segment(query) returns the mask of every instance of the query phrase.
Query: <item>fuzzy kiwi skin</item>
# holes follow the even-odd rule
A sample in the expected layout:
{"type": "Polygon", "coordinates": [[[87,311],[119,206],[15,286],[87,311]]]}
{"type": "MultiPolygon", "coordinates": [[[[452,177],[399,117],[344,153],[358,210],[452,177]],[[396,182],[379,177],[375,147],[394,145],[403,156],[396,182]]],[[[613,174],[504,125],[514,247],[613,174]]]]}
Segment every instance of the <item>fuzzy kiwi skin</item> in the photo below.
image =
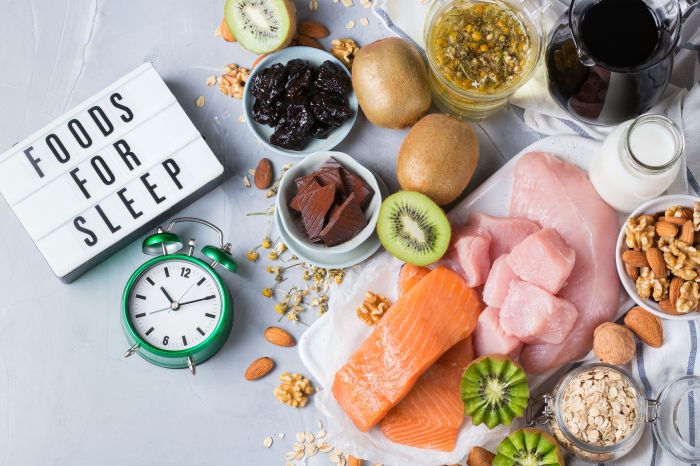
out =
{"type": "Polygon", "coordinates": [[[543,466],[565,466],[564,458],[561,448],[558,443],[552,436],[545,432],[538,429],[530,428],[525,428],[514,432],[504,439],[497,448],[495,457],[492,462],[492,466],[520,466],[522,463],[513,458],[522,447],[522,444],[532,447],[538,447],[542,456],[537,464],[543,466]]]}
{"type": "Polygon", "coordinates": [[[370,122],[379,127],[395,129],[402,129],[415,123],[427,112],[431,104],[432,98],[429,84],[427,67],[417,49],[406,40],[396,37],[379,40],[361,48],[353,61],[352,72],[353,87],[361,109],[370,122]]]}
{"type": "Polygon", "coordinates": [[[233,21],[229,20],[229,16],[226,12],[229,12],[229,4],[236,2],[238,0],[227,0],[225,10],[225,18],[230,30],[242,47],[253,53],[262,54],[273,52],[284,48],[288,46],[296,35],[297,28],[296,7],[293,0],[281,0],[289,16],[289,26],[287,35],[278,47],[272,50],[258,48],[253,44],[247,43],[246,36],[242,34],[237,33],[236,26],[233,21]],[[243,36],[243,41],[241,41],[239,36],[243,36]]]}
{"type": "Polygon", "coordinates": [[[453,201],[464,191],[472,177],[479,161],[479,147],[476,135],[469,124],[452,116],[440,114],[429,114],[417,122],[410,130],[404,140],[399,151],[396,170],[399,183],[404,190],[421,192],[429,197],[439,205],[446,205],[453,201]]]}

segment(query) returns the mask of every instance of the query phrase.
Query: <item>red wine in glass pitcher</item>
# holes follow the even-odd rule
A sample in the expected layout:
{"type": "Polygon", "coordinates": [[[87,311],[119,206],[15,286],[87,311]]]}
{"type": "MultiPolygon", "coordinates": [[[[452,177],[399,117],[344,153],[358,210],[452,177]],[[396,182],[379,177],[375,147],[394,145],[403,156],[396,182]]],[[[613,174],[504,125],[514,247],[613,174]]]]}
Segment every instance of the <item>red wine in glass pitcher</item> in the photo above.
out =
{"type": "Polygon", "coordinates": [[[555,101],[578,120],[595,125],[614,125],[635,117],[649,110],[661,97],[671,77],[674,52],[680,37],[681,25],[691,9],[689,4],[680,5],[682,0],[573,0],[569,10],[555,25],[550,34],[546,55],[546,62],[549,90],[555,101]]]}

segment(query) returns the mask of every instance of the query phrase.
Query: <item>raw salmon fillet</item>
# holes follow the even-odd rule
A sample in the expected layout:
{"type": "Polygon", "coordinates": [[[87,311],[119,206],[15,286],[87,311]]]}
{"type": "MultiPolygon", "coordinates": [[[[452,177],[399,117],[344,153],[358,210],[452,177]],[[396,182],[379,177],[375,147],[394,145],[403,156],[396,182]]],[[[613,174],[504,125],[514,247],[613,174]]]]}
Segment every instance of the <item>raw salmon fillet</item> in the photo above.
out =
{"type": "Polygon", "coordinates": [[[521,354],[521,361],[528,372],[541,373],[583,356],[592,346],[593,329],[600,323],[613,320],[618,310],[620,286],[615,264],[615,244],[619,228],[617,215],[598,195],[583,170],[550,154],[540,153],[530,153],[523,156],[516,164],[513,175],[514,180],[510,208],[510,215],[529,218],[542,226],[555,229],[569,247],[574,248],[576,260],[573,270],[559,296],[570,301],[580,313],[571,332],[564,342],[557,344],[526,345],[521,354]]]}
{"type": "Polygon", "coordinates": [[[448,451],[454,450],[458,434],[464,420],[464,406],[460,396],[460,382],[463,372],[474,356],[471,337],[459,342],[449,350],[422,376],[404,399],[386,415],[379,425],[386,437],[393,442],[420,448],[448,451]]]}
{"type": "Polygon", "coordinates": [[[405,397],[423,373],[441,356],[456,343],[468,337],[474,330],[481,306],[477,293],[466,285],[465,281],[456,273],[444,267],[439,267],[429,273],[404,295],[389,309],[375,329],[336,374],[332,387],[332,392],[337,401],[359,430],[366,432],[374,426],[395,406],[405,397]]]}
{"type": "Polygon", "coordinates": [[[401,296],[406,293],[416,284],[430,272],[429,268],[414,265],[406,263],[407,264],[402,265],[399,276],[398,284],[399,296],[401,296]]]}

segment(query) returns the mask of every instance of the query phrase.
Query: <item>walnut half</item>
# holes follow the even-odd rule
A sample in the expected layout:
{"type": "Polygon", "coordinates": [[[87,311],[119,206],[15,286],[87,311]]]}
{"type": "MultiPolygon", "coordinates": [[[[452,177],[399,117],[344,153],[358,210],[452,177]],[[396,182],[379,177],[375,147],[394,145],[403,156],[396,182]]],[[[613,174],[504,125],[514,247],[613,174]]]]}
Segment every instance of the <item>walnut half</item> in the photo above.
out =
{"type": "Polygon", "coordinates": [[[654,245],[655,231],[655,220],[653,216],[649,215],[641,215],[637,218],[631,217],[627,220],[625,228],[626,232],[626,245],[631,249],[638,248],[645,251],[654,245]]]}
{"type": "Polygon", "coordinates": [[[680,313],[688,313],[696,310],[700,296],[700,286],[697,282],[691,281],[687,281],[681,285],[678,298],[676,302],[676,310],[680,313]]]}
{"type": "Polygon", "coordinates": [[[383,296],[374,293],[370,291],[365,294],[365,298],[361,306],[357,308],[357,316],[367,324],[371,326],[377,324],[391,305],[388,299],[383,296]]]}
{"type": "Polygon", "coordinates": [[[331,42],[331,53],[351,70],[354,57],[359,52],[359,48],[355,41],[349,38],[343,38],[341,39],[336,39],[331,42]]]}
{"type": "Polygon", "coordinates": [[[636,281],[636,288],[638,295],[644,299],[652,298],[657,302],[665,299],[668,295],[669,282],[667,278],[657,278],[649,267],[642,267],[640,270],[640,274],[636,281]]]}
{"type": "Polygon", "coordinates": [[[286,372],[279,376],[280,381],[280,385],[274,389],[274,395],[281,402],[293,407],[304,407],[308,401],[308,396],[314,392],[311,382],[300,374],[296,373],[290,373],[286,372]]]}

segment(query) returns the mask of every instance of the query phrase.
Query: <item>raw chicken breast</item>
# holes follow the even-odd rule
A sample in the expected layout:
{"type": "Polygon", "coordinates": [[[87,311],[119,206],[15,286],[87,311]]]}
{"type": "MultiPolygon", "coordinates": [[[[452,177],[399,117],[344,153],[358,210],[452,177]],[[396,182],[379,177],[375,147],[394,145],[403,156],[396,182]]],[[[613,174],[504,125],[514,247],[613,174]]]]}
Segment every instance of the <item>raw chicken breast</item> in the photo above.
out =
{"type": "Polygon", "coordinates": [[[471,227],[461,227],[453,230],[451,244],[445,256],[438,264],[445,265],[463,276],[469,287],[476,287],[481,285],[485,282],[491,267],[491,262],[489,252],[491,241],[490,235],[482,233],[471,227]]]}
{"type": "Polygon", "coordinates": [[[513,280],[510,285],[508,293],[500,310],[499,319],[500,326],[506,334],[516,337],[522,341],[529,344],[548,343],[561,343],[569,334],[578,316],[578,311],[569,301],[556,297],[538,286],[518,280],[513,280]]]}
{"type": "Polygon", "coordinates": [[[558,295],[568,300],[579,310],[579,317],[571,333],[563,343],[542,345],[526,346],[521,354],[521,359],[527,372],[541,373],[583,356],[591,349],[593,331],[600,323],[613,320],[618,310],[620,286],[615,264],[615,243],[619,228],[617,215],[599,196],[588,179],[584,171],[549,154],[539,153],[528,153],[516,163],[513,175],[514,180],[509,215],[530,218],[544,227],[554,228],[568,245],[576,251],[576,263],[566,285],[558,295]]]}
{"type": "Polygon", "coordinates": [[[476,232],[488,234],[491,238],[490,252],[490,256],[493,261],[502,255],[508,253],[525,238],[540,229],[536,223],[526,218],[504,217],[496,217],[478,212],[472,212],[469,216],[466,226],[472,227],[476,232]]]}
{"type": "Polygon", "coordinates": [[[483,289],[482,300],[489,306],[500,308],[508,292],[508,289],[511,281],[518,278],[506,261],[508,254],[504,254],[494,261],[486,282],[483,289]]]}
{"type": "Polygon", "coordinates": [[[518,356],[524,344],[517,338],[506,334],[500,326],[499,321],[500,310],[493,307],[487,307],[479,316],[476,328],[473,335],[474,347],[476,356],[478,357],[490,354],[506,354],[514,358],[518,356]]]}
{"type": "Polygon", "coordinates": [[[550,228],[545,228],[531,235],[514,247],[506,260],[512,271],[523,280],[536,285],[554,294],[558,293],[565,284],[574,266],[575,258],[575,251],[568,247],[557,232],[550,228]]]}

